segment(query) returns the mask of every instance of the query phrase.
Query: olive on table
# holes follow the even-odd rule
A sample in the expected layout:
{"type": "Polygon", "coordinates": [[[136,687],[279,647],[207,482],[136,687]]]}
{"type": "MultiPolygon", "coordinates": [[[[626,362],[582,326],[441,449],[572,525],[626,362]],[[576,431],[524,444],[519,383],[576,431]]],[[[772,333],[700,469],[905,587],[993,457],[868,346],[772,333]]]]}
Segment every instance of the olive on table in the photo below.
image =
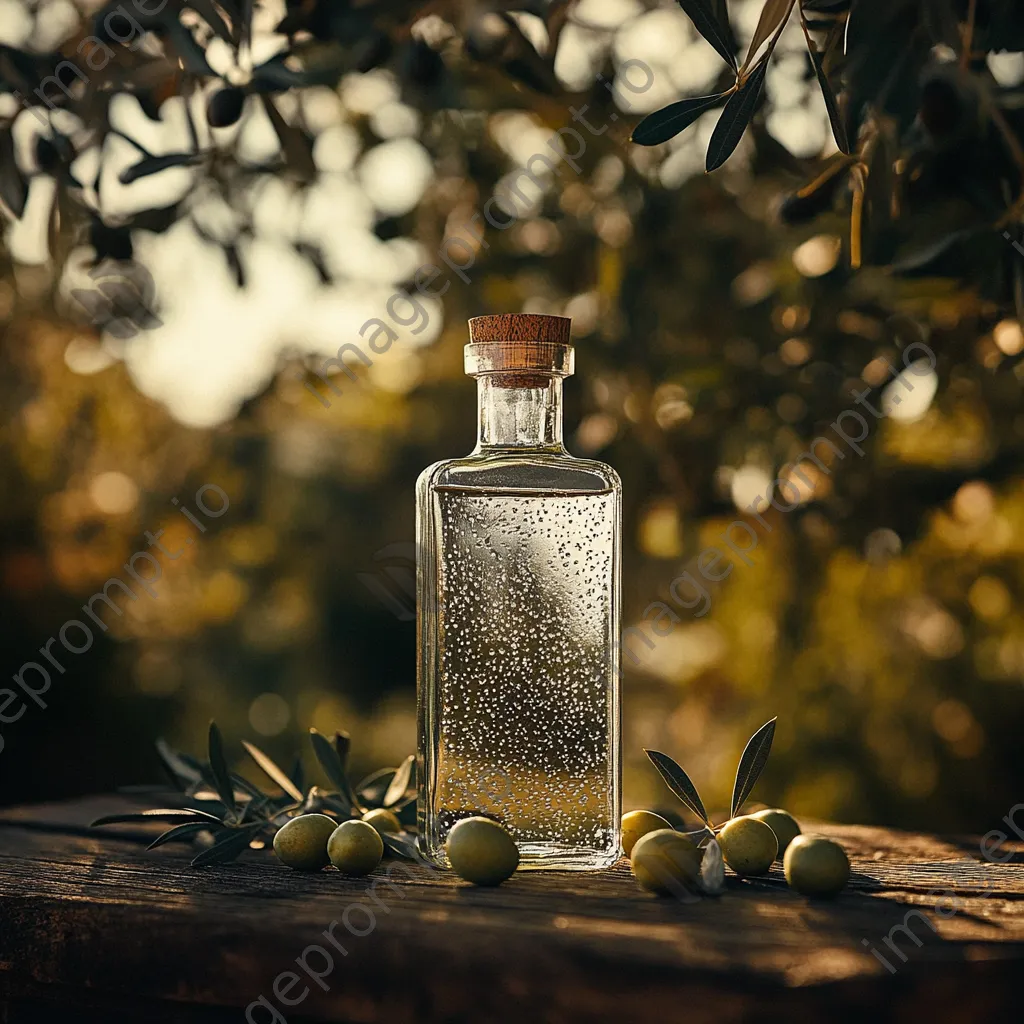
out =
{"type": "Polygon", "coordinates": [[[739,816],[728,821],[717,834],[724,861],[739,876],[754,876],[768,873],[778,851],[778,840],[772,828],[762,820],[749,816],[739,816]]]}
{"type": "Polygon", "coordinates": [[[802,833],[800,827],[792,815],[778,807],[759,811],[749,816],[763,821],[771,827],[777,838],[778,844],[777,860],[781,860],[792,840],[802,833]]]}
{"type": "Polygon", "coordinates": [[[390,833],[398,833],[403,829],[396,815],[391,811],[385,808],[377,808],[366,812],[362,816],[362,821],[369,823],[379,834],[390,833]]]}
{"type": "Polygon", "coordinates": [[[668,894],[678,889],[680,884],[693,891],[697,891],[699,887],[700,870],[703,853],[686,835],[669,828],[649,832],[638,840],[632,848],[631,859],[631,870],[638,884],[646,890],[661,894],[668,894]]]}
{"type": "Polygon", "coordinates": [[[477,885],[488,886],[498,885],[512,875],[519,865],[520,856],[518,848],[506,829],[499,823],[485,817],[475,816],[459,820],[449,832],[445,846],[448,859],[453,871],[465,880],[477,885]]]}
{"type": "Polygon", "coordinates": [[[814,897],[832,897],[844,888],[849,879],[850,867],[848,856],[841,845],[826,837],[802,834],[794,839],[787,849],[784,859],[784,869],[786,880],[792,888],[803,895],[814,897]]]}
{"type": "Polygon", "coordinates": [[[634,846],[639,839],[650,832],[672,828],[671,823],[661,816],[648,810],[635,810],[623,814],[621,824],[621,841],[624,854],[629,857],[634,846]]]}
{"type": "Polygon", "coordinates": [[[380,834],[372,825],[362,820],[351,820],[340,823],[329,838],[327,849],[331,863],[340,871],[349,875],[362,876],[371,873],[380,863],[384,853],[384,845],[380,834]]]}
{"type": "Polygon", "coordinates": [[[310,813],[291,818],[274,836],[273,845],[275,853],[281,862],[296,870],[307,871],[319,871],[329,863],[328,842],[339,823],[334,819],[324,814],[310,813]]]}

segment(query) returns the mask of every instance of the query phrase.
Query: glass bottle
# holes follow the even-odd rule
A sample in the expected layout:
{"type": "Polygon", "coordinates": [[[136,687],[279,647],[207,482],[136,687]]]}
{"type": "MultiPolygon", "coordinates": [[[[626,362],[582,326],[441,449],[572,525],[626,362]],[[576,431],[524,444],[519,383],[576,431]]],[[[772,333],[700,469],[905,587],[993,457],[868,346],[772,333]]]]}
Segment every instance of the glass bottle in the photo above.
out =
{"type": "Polygon", "coordinates": [[[418,613],[419,824],[424,855],[445,867],[444,841],[454,822],[481,813],[502,822],[520,847],[521,868],[600,869],[617,861],[620,845],[619,663],[620,651],[620,480],[610,466],[569,456],[562,441],[562,379],[574,372],[567,317],[508,314],[471,319],[464,365],[478,383],[479,430],[477,446],[468,457],[437,463],[422,472],[417,487],[418,613]]]}

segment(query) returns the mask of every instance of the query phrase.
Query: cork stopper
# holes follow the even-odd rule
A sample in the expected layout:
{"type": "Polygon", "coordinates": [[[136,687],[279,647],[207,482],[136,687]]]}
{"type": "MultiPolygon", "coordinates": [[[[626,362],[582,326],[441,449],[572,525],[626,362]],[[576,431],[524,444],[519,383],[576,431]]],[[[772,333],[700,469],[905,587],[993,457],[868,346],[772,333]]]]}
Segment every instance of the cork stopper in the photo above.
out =
{"type": "Polygon", "coordinates": [[[470,342],[465,348],[465,368],[468,375],[490,374],[495,385],[503,387],[544,387],[552,376],[565,377],[574,373],[574,351],[570,341],[571,319],[559,316],[521,313],[481,316],[469,320],[470,342]]]}

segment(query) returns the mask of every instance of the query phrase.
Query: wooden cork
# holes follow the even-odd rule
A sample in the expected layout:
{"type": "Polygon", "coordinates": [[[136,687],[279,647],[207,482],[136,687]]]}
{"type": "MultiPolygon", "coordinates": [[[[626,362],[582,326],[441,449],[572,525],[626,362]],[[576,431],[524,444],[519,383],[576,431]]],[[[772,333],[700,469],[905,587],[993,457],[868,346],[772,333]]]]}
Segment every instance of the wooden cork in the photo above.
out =
{"type": "Polygon", "coordinates": [[[552,376],[564,377],[572,374],[574,369],[574,353],[570,340],[571,319],[559,316],[521,313],[481,316],[469,320],[470,343],[465,350],[466,372],[472,375],[489,374],[496,385],[503,387],[544,387],[552,376]]]}

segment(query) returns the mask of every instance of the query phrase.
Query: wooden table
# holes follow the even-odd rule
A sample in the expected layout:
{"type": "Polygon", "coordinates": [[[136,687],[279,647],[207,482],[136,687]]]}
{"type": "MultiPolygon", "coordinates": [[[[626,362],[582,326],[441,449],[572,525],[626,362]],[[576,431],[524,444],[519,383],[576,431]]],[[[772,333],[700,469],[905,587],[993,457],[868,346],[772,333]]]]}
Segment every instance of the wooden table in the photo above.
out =
{"type": "Polygon", "coordinates": [[[623,864],[598,876],[529,872],[494,890],[474,889],[422,867],[399,868],[368,893],[368,880],[347,879],[332,870],[311,877],[283,869],[267,851],[250,851],[234,865],[204,870],[190,869],[188,848],[171,846],[147,853],[137,831],[90,833],[85,824],[97,815],[125,809],[120,797],[0,811],[0,1023],[13,1024],[245,1021],[248,1006],[252,1023],[330,1021],[340,1024],[492,1024],[597,1024],[855,1021],[1001,1022],[1019,1018],[1024,969],[1024,845],[1005,844],[1015,855],[1004,865],[981,860],[977,840],[955,841],[868,827],[821,826],[848,848],[855,872],[850,889],[834,902],[811,902],[788,890],[777,868],[767,879],[743,882],[730,875],[724,896],[688,904],[639,892],[623,864]],[[304,955],[314,979],[295,962],[316,945],[331,952],[331,963],[314,949],[304,955]],[[300,1005],[284,1005],[308,990],[300,1005]]]}

